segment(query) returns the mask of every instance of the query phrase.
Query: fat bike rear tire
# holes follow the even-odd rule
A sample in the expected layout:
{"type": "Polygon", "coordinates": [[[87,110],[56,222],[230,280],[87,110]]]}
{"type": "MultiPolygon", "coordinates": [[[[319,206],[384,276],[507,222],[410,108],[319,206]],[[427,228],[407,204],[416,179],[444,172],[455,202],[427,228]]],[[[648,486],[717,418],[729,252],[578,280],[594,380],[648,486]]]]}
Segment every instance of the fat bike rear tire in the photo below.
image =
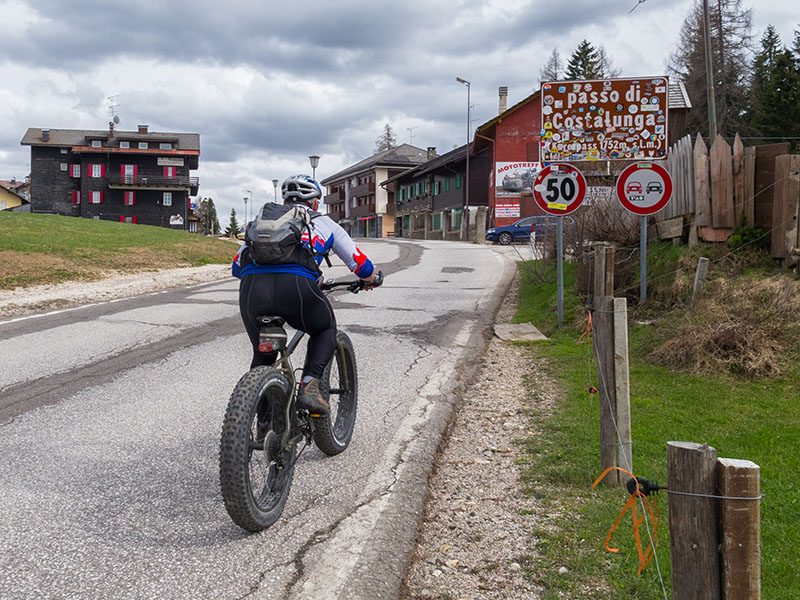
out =
{"type": "Polygon", "coordinates": [[[285,377],[272,367],[261,366],[251,370],[240,379],[230,397],[223,424],[220,443],[220,484],[226,510],[234,522],[247,531],[256,532],[271,526],[281,515],[287,500],[293,477],[295,457],[295,445],[281,449],[279,440],[288,425],[284,413],[290,387],[285,377]]]}
{"type": "Polygon", "coordinates": [[[357,396],[358,386],[355,353],[352,342],[344,332],[337,332],[337,346],[333,357],[326,367],[320,382],[320,391],[331,408],[326,416],[315,419],[314,440],[321,451],[330,456],[343,452],[348,446],[352,438],[357,410],[357,396]]]}

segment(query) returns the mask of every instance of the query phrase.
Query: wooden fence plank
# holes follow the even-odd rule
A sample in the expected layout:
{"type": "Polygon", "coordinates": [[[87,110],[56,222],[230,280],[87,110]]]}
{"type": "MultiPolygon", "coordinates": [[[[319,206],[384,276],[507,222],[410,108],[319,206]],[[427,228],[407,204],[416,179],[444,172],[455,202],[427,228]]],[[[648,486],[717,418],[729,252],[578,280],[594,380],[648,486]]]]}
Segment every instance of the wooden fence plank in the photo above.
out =
{"type": "MultiPolygon", "coordinates": [[[[616,419],[615,408],[615,386],[613,314],[613,296],[600,296],[594,298],[595,309],[593,321],[594,338],[594,349],[598,360],[600,419],[600,443],[601,471],[617,466],[617,440],[615,423],[616,419]]],[[[602,480],[609,485],[619,485],[620,481],[619,471],[613,470],[602,480]]]]}
{"type": "Polygon", "coordinates": [[[790,160],[790,173],[788,183],[787,214],[786,231],[786,244],[787,258],[790,264],[795,264],[798,259],[796,252],[800,247],[799,243],[800,223],[800,155],[791,155],[790,160]]]}
{"type": "Polygon", "coordinates": [[[627,304],[626,298],[613,298],[614,353],[616,411],[617,423],[619,434],[618,465],[633,473],[632,454],[632,444],[629,379],[628,331],[627,304]]]}
{"type": "Polygon", "coordinates": [[[771,257],[784,260],[787,256],[786,245],[786,233],[789,216],[789,177],[791,165],[791,156],[786,154],[775,157],[775,184],[773,190],[773,200],[770,249],[771,257]]]}
{"type": "Polygon", "coordinates": [[[733,208],[733,190],[731,156],[731,150],[729,145],[722,136],[718,135],[711,149],[711,168],[712,224],[714,228],[732,228],[735,224],[735,220],[733,208]]]}
{"type": "Polygon", "coordinates": [[[696,220],[696,225],[701,226],[712,226],[709,181],[709,166],[708,149],[701,135],[698,134],[693,148],[694,162],[695,184],[696,220]]]}
{"type": "Polygon", "coordinates": [[[756,147],[749,147],[745,149],[744,164],[744,214],[748,225],[753,226],[755,222],[754,215],[755,170],[756,147]]]}
{"type": "Polygon", "coordinates": [[[742,141],[738,133],[736,133],[733,149],[732,169],[733,183],[734,209],[734,216],[735,224],[738,224],[744,212],[745,203],[744,198],[745,193],[744,178],[744,149],[742,141]]]}
{"type": "Polygon", "coordinates": [[[773,195],[775,179],[775,157],[781,155],[789,153],[790,146],[789,142],[765,145],[756,147],[754,186],[754,223],[766,231],[770,230],[772,226],[772,217],[773,195]]]}

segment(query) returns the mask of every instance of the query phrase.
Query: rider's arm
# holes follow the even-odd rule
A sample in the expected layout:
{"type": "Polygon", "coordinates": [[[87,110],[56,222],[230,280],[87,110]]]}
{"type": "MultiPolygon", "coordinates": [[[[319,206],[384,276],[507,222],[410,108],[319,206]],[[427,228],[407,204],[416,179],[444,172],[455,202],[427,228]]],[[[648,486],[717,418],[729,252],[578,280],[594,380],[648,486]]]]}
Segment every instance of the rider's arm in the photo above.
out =
{"type": "Polygon", "coordinates": [[[243,266],[242,261],[242,254],[246,247],[246,243],[242,243],[236,255],[233,260],[232,267],[232,276],[234,277],[241,278],[241,271],[243,266]]]}
{"type": "Polygon", "coordinates": [[[356,245],[352,239],[343,228],[332,220],[328,219],[332,227],[333,242],[331,248],[335,254],[339,257],[356,276],[368,283],[374,281],[374,265],[369,259],[356,245]]]}

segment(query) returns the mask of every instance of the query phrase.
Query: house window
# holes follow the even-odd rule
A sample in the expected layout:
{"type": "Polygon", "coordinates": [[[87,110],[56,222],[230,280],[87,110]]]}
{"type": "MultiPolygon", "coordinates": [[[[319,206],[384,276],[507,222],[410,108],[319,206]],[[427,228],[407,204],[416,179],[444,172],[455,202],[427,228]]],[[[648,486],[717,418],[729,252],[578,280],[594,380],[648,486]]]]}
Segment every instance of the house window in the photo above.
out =
{"type": "Polygon", "coordinates": [[[68,153],[68,149],[66,148],[60,148],[60,153],[62,154],[66,154],[68,153]]]}
{"type": "Polygon", "coordinates": [[[460,174],[456,174],[456,189],[462,188],[461,187],[461,176],[460,174]]]}
{"type": "Polygon", "coordinates": [[[176,167],[172,166],[165,166],[164,169],[164,177],[170,178],[174,178],[176,175],[176,167]]]}
{"type": "Polygon", "coordinates": [[[122,149],[129,149],[130,147],[130,142],[128,141],[120,141],[120,143],[119,147],[122,149]]]}
{"type": "Polygon", "coordinates": [[[91,142],[91,146],[97,148],[101,147],[102,146],[102,142],[99,140],[92,140],[91,142]]]}
{"type": "Polygon", "coordinates": [[[434,185],[434,195],[439,195],[440,193],[440,182],[438,181],[436,181],[434,185]]]}
{"type": "Polygon", "coordinates": [[[100,178],[105,177],[105,165],[101,164],[90,164],[90,177],[95,178],[100,178]]]}
{"type": "Polygon", "coordinates": [[[60,170],[66,172],[68,169],[68,164],[66,163],[60,163],[60,170]]]}
{"type": "Polygon", "coordinates": [[[91,191],[90,203],[94,204],[98,204],[103,202],[103,192],[101,191],[91,191]]]}
{"type": "Polygon", "coordinates": [[[138,144],[138,148],[141,149],[148,149],[148,142],[139,142],[138,144]]]}
{"type": "Polygon", "coordinates": [[[75,204],[80,204],[81,198],[81,192],[78,190],[73,190],[72,193],[72,203],[75,204]]]}
{"type": "Polygon", "coordinates": [[[451,229],[460,229],[461,223],[462,209],[455,209],[451,211],[451,229]]]}
{"type": "Polygon", "coordinates": [[[166,206],[171,206],[172,204],[172,193],[170,192],[164,192],[163,195],[163,205],[166,206]]]}
{"type": "Polygon", "coordinates": [[[171,150],[172,148],[172,144],[170,143],[160,143],[159,146],[160,149],[165,150],[171,150]]]}
{"type": "Polygon", "coordinates": [[[133,191],[128,191],[124,192],[124,205],[126,205],[131,206],[135,204],[135,192],[133,191]]]}
{"type": "Polygon", "coordinates": [[[126,223],[137,224],[137,217],[135,216],[120,216],[120,222],[126,223]]]}
{"type": "Polygon", "coordinates": [[[120,166],[121,174],[121,179],[124,184],[133,184],[137,183],[137,165],[124,164],[120,166]]]}
{"type": "Polygon", "coordinates": [[[80,178],[81,174],[80,173],[80,164],[72,164],[71,167],[70,172],[70,176],[74,178],[80,178]]]}
{"type": "Polygon", "coordinates": [[[7,207],[7,201],[3,200],[1,201],[0,202],[0,210],[5,210],[7,207]]]}

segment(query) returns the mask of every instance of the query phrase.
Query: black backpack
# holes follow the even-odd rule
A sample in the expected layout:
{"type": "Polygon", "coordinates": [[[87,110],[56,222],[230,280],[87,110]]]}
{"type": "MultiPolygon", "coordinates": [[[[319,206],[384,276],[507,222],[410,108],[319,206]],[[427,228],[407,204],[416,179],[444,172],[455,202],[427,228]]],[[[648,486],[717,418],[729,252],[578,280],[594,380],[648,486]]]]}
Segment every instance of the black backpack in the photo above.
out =
{"type": "Polygon", "coordinates": [[[310,244],[313,237],[311,229],[312,216],[306,209],[293,205],[282,205],[270,202],[263,205],[256,217],[246,226],[245,241],[247,248],[245,259],[263,265],[288,264],[298,264],[320,274],[313,248],[302,243],[302,234],[308,231],[310,244]]]}

